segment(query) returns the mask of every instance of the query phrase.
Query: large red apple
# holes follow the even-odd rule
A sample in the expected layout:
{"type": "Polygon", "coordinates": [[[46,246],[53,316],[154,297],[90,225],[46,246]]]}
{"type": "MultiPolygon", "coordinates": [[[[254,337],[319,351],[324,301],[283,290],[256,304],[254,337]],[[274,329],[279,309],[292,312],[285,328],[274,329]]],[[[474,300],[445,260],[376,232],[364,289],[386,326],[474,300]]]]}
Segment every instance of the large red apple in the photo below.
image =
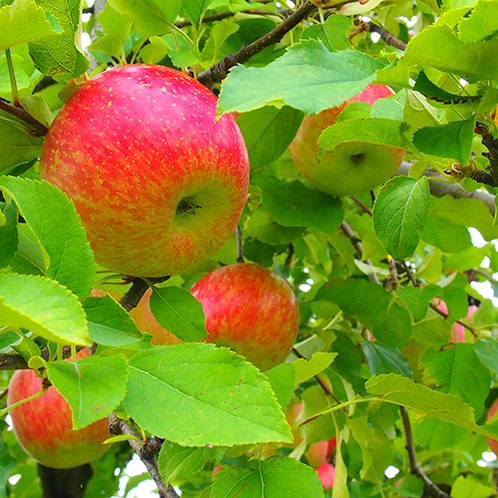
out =
{"type": "Polygon", "coordinates": [[[299,310],[296,298],[290,286],[284,279],[265,268],[254,264],[241,263],[218,268],[200,279],[191,289],[192,295],[201,302],[206,316],[207,341],[230,347],[264,371],[284,361],[289,354],[296,339],[299,327],[299,310]]]}
{"type": "Polygon", "coordinates": [[[217,99],[209,90],[187,75],[167,67],[150,65],[130,65],[107,70],[83,85],[66,103],[49,129],[41,154],[41,177],[60,187],[74,202],[98,262],[109,270],[128,275],[147,277],[161,276],[189,271],[215,253],[231,235],[238,221],[247,197],[249,177],[247,150],[235,120],[229,114],[216,119],[217,99]]]}
{"type": "Polygon", "coordinates": [[[388,86],[371,84],[362,92],[340,106],[325,110],[315,115],[305,116],[295,137],[289,148],[292,157],[297,167],[306,179],[319,190],[334,196],[356,195],[373,189],[383,183],[394,174],[403,158],[406,151],[393,147],[365,142],[345,142],[338,145],[333,153],[323,155],[320,162],[317,160],[318,140],[324,130],[335,123],[339,115],[349,102],[366,102],[372,105],[377,99],[388,97],[394,93],[388,86]]]}
{"type": "MultiPolygon", "coordinates": [[[[109,437],[107,417],[78,430],[73,430],[71,407],[52,385],[42,396],[19,406],[10,411],[14,433],[19,443],[26,453],[36,461],[47,467],[63,469],[77,467],[95,460],[108,448],[102,443],[109,437]]],[[[18,370],[13,375],[9,384],[7,404],[11,405],[36,393],[41,389],[41,379],[37,377],[33,370],[18,370]]],[[[89,354],[86,349],[78,353],[77,360],[89,354]]]]}

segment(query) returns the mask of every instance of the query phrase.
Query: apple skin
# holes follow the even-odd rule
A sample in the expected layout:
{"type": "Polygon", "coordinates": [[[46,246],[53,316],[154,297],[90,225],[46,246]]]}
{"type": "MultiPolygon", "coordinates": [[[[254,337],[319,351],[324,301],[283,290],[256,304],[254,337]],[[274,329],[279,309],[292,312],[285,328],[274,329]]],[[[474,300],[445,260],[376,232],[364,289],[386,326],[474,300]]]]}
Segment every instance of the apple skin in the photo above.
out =
{"type": "Polygon", "coordinates": [[[334,483],[335,473],[335,469],[334,465],[328,462],[323,462],[316,470],[319,478],[325,490],[333,488],[334,483]]]}
{"type": "Polygon", "coordinates": [[[405,154],[404,150],[385,145],[371,144],[363,142],[348,142],[338,145],[333,153],[322,155],[321,162],[317,162],[318,140],[324,130],[335,123],[339,115],[349,102],[366,102],[372,105],[377,99],[391,96],[393,92],[388,86],[371,84],[362,92],[340,106],[325,110],[315,115],[305,115],[295,138],[288,148],[296,166],[307,180],[319,190],[334,196],[356,195],[373,189],[385,182],[395,173],[405,154]]]}
{"type": "MultiPolygon", "coordinates": [[[[465,328],[460,324],[455,322],[452,328],[451,333],[451,342],[455,343],[458,342],[465,342],[465,328]]],[[[447,314],[448,314],[448,310],[447,305],[444,301],[437,299],[436,302],[438,309],[447,314]]],[[[469,305],[468,312],[466,317],[467,321],[469,321],[478,308],[476,305],[469,305]]]]}
{"type": "MultiPolygon", "coordinates": [[[[108,430],[108,421],[106,417],[81,429],[73,430],[72,425],[72,412],[70,406],[54,387],[50,386],[45,394],[10,411],[14,433],[20,445],[29,456],[39,463],[47,467],[59,469],[66,469],[80,466],[98,459],[109,446],[101,444],[111,436],[108,430]]],[[[41,387],[41,380],[33,370],[18,370],[13,375],[9,384],[7,402],[8,406],[38,392],[41,387]]],[[[77,354],[77,359],[88,356],[88,352],[85,348],[77,354]]]]}
{"type": "Polygon", "coordinates": [[[206,318],[206,326],[208,334],[206,341],[230,347],[250,361],[262,370],[267,370],[285,361],[293,346],[299,329],[299,307],[295,296],[290,286],[284,279],[267,269],[255,264],[241,263],[219,268],[202,277],[191,289],[192,295],[202,303],[206,318]]]}
{"type": "Polygon", "coordinates": [[[249,165],[247,151],[242,135],[233,117],[227,114],[216,120],[217,98],[206,88],[188,75],[167,67],[151,65],[127,65],[107,70],[86,83],[68,100],[51,125],[42,148],[40,163],[40,177],[55,184],[72,199],[80,216],[98,263],[112,271],[132,276],[155,277],[188,272],[214,254],[229,238],[236,226],[247,198],[249,179],[249,165]]]}
{"type": "Polygon", "coordinates": [[[335,437],[328,440],[315,443],[311,444],[308,448],[305,454],[309,464],[312,468],[317,468],[325,462],[330,460],[335,450],[337,443],[337,438],[335,437]]]}

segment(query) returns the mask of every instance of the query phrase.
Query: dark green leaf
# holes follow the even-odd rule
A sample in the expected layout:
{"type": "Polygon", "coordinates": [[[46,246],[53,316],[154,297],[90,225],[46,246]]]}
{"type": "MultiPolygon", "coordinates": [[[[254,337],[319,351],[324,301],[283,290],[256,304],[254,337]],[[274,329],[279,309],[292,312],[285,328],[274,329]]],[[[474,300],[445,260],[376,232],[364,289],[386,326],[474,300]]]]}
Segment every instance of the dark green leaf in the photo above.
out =
{"type": "Polygon", "coordinates": [[[18,245],[18,233],[17,224],[18,212],[16,204],[12,201],[6,204],[2,211],[0,211],[0,268],[3,268],[9,265],[17,251],[18,245]]]}
{"type": "Polygon", "coordinates": [[[368,364],[373,375],[378,375],[384,373],[397,373],[410,378],[412,377],[412,372],[406,359],[398,349],[393,347],[374,342],[365,341],[363,347],[368,364]]]}

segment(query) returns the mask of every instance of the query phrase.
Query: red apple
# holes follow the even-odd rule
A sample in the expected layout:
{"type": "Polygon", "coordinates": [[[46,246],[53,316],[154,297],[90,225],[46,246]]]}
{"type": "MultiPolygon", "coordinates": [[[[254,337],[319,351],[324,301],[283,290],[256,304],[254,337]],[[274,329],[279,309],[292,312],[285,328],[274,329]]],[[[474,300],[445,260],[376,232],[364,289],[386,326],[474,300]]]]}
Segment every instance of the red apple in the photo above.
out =
{"type": "Polygon", "coordinates": [[[372,189],[382,184],[394,174],[403,158],[405,151],[394,147],[364,142],[347,142],[338,145],[334,152],[323,156],[320,162],[317,160],[318,140],[324,130],[335,123],[339,115],[344,109],[348,103],[357,101],[366,102],[372,105],[377,99],[387,97],[393,94],[392,90],[387,86],[371,84],[362,92],[340,106],[325,110],[315,115],[305,116],[295,137],[289,148],[292,157],[297,167],[308,181],[319,190],[334,196],[356,195],[372,189]]]}
{"type": "Polygon", "coordinates": [[[263,370],[269,369],[285,360],[293,347],[299,328],[299,307],[295,296],[289,284],[282,278],[263,267],[253,264],[241,263],[218,268],[200,279],[191,289],[192,294],[202,303],[206,317],[206,326],[208,333],[207,341],[230,347],[263,370]]]}
{"type": "Polygon", "coordinates": [[[145,65],[128,65],[105,71],[85,84],[69,99],[52,124],[46,137],[40,158],[41,177],[61,188],[74,202],[98,262],[109,270],[132,276],[152,277],[187,272],[213,255],[233,233],[247,198],[249,175],[247,150],[234,118],[227,114],[216,120],[217,99],[210,91],[186,74],[163,66],[145,65]]]}
{"type": "Polygon", "coordinates": [[[327,461],[329,461],[332,456],[337,444],[337,439],[335,437],[328,440],[310,444],[305,454],[306,457],[310,466],[314,468],[318,468],[322,464],[327,461]]]}
{"type": "MultiPolygon", "coordinates": [[[[73,430],[71,408],[67,402],[54,387],[50,386],[45,394],[40,397],[14,408],[10,412],[14,433],[20,445],[29,456],[46,467],[64,469],[77,467],[95,460],[108,448],[102,443],[110,437],[107,418],[99,420],[79,430],[73,430]]],[[[7,405],[11,405],[36,393],[41,389],[41,380],[33,370],[18,370],[13,375],[9,384],[7,400],[7,405]]],[[[77,360],[88,355],[88,350],[84,349],[77,354],[77,360]]]]}
{"type": "Polygon", "coordinates": [[[316,470],[320,480],[325,490],[326,489],[330,489],[333,487],[335,475],[335,469],[334,465],[328,462],[323,462],[316,470]]]}
{"type": "MultiPolygon", "coordinates": [[[[465,342],[465,331],[464,326],[460,324],[455,322],[452,328],[451,335],[451,342],[455,343],[458,342],[465,342]]],[[[436,299],[436,303],[439,309],[444,313],[448,314],[448,309],[446,304],[443,300],[436,299]]],[[[473,314],[477,311],[478,307],[474,305],[470,305],[468,308],[468,312],[466,318],[468,321],[472,318],[473,314]]]]}

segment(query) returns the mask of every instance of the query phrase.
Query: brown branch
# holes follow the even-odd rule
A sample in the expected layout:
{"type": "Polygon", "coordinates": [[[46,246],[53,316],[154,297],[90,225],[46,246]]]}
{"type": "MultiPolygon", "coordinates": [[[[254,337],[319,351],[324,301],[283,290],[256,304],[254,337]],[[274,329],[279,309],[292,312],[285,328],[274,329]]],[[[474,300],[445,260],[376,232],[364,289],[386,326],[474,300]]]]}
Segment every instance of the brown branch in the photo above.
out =
{"type": "Polygon", "coordinates": [[[406,443],[405,448],[408,454],[410,467],[410,472],[421,480],[424,485],[424,489],[428,496],[435,498],[450,498],[450,496],[439,488],[436,484],[434,484],[422,470],[417,460],[416,455],[414,441],[407,407],[399,406],[400,412],[404,430],[406,443]]]}
{"type": "Polygon", "coordinates": [[[370,22],[360,21],[358,26],[359,32],[374,32],[380,35],[381,39],[386,43],[391,46],[402,51],[406,50],[407,44],[397,38],[390,32],[384,28],[375,24],[376,23],[370,22]]]}
{"type": "MultiPolygon", "coordinates": [[[[466,324],[461,320],[458,320],[454,322],[462,326],[466,329],[476,338],[478,338],[478,334],[476,330],[472,327],[466,324]]],[[[429,303],[429,307],[432,309],[446,320],[447,320],[449,315],[443,311],[438,308],[436,304],[432,303],[429,303]]]]}
{"type": "Polygon", "coordinates": [[[156,438],[152,438],[151,443],[152,447],[149,449],[149,442],[142,442],[142,436],[138,430],[130,425],[125,421],[121,419],[114,414],[109,415],[109,429],[111,433],[117,435],[122,434],[134,436],[141,441],[131,439],[128,441],[133,450],[139,457],[144,464],[148,472],[158,488],[160,498],[179,498],[179,496],[171,485],[166,486],[163,481],[159,473],[156,455],[161,442],[156,438]]]}
{"type": "Polygon", "coordinates": [[[14,116],[28,124],[32,129],[26,131],[34,136],[42,137],[46,135],[48,131],[48,127],[43,124],[30,114],[22,107],[16,107],[12,105],[0,98],[0,109],[14,116]]]}
{"type": "MultiPolygon", "coordinates": [[[[143,296],[148,289],[150,285],[143,279],[138,277],[134,277],[132,281],[132,285],[130,289],[123,295],[119,302],[123,308],[127,311],[129,311],[137,306],[143,296]]],[[[148,282],[157,283],[164,282],[170,278],[170,275],[165,277],[152,278],[146,280],[150,281],[148,282]]]]}
{"type": "Polygon", "coordinates": [[[316,11],[316,7],[310,2],[306,0],[298,9],[280,24],[271,31],[252,43],[244,47],[235,54],[232,54],[224,58],[209,69],[200,73],[198,79],[201,83],[210,87],[213,83],[222,81],[228,74],[229,70],[236,65],[245,63],[252,57],[268,47],[278,42],[292,29],[309,16],[316,11]]]}

